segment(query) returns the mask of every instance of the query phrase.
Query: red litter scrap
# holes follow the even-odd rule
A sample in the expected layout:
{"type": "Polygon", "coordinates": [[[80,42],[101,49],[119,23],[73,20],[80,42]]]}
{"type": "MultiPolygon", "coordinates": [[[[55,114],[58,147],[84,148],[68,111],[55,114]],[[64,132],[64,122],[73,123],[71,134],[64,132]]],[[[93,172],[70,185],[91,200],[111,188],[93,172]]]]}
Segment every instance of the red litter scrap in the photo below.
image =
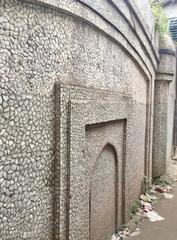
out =
{"type": "Polygon", "coordinates": [[[152,204],[147,202],[141,201],[141,204],[144,212],[147,212],[152,211],[152,204]]]}
{"type": "Polygon", "coordinates": [[[156,191],[160,193],[163,193],[168,191],[168,188],[166,187],[156,187],[155,190],[156,191]]]}

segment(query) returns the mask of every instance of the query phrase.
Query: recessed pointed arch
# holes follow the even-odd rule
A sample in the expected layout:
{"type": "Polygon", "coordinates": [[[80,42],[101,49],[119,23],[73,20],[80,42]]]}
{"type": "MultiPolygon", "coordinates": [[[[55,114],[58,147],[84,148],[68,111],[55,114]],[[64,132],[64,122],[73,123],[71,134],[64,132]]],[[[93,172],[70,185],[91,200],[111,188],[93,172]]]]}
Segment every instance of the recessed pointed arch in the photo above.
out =
{"type": "Polygon", "coordinates": [[[104,240],[105,236],[110,237],[117,229],[117,212],[118,206],[117,208],[118,200],[118,160],[117,153],[115,147],[111,143],[107,143],[102,149],[101,152],[96,160],[92,173],[91,181],[90,186],[90,228],[90,240],[104,240]]]}

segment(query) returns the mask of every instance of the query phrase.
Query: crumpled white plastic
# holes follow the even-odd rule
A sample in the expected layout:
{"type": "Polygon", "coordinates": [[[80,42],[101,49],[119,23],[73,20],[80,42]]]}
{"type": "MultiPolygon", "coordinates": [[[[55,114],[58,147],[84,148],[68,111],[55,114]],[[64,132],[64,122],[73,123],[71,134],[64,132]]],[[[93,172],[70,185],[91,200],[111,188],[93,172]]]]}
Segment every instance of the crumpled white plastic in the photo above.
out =
{"type": "Polygon", "coordinates": [[[150,211],[146,213],[146,217],[152,222],[161,221],[165,219],[166,218],[164,218],[157,213],[158,212],[152,211],[150,211]]]}

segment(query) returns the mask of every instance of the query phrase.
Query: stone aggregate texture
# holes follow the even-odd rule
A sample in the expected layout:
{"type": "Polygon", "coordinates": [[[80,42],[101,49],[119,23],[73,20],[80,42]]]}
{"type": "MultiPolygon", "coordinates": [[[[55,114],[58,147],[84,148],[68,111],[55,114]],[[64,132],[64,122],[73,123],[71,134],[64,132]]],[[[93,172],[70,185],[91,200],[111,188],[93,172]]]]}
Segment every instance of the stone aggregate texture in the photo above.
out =
{"type": "Polygon", "coordinates": [[[169,145],[167,145],[168,141],[168,134],[167,130],[169,130],[168,122],[169,120],[168,112],[169,86],[170,82],[172,82],[175,76],[174,69],[169,66],[176,66],[175,54],[175,48],[171,41],[171,40],[168,36],[164,36],[160,42],[160,49],[164,49],[160,51],[160,62],[158,68],[158,73],[156,77],[155,85],[154,108],[154,135],[153,156],[152,173],[153,177],[157,177],[165,174],[167,167],[167,163],[168,151],[169,145]]]}
{"type": "Polygon", "coordinates": [[[121,215],[122,206],[121,205],[122,194],[121,190],[122,182],[123,162],[123,148],[124,140],[125,122],[120,120],[110,123],[106,123],[99,126],[91,125],[86,127],[86,145],[88,160],[93,170],[90,190],[91,192],[90,206],[91,216],[90,222],[91,226],[91,239],[104,239],[104,237],[111,238],[113,232],[115,232],[120,226],[122,222],[121,215]],[[106,142],[112,142],[113,146],[115,146],[115,150],[110,144],[106,144],[106,142]],[[102,152],[103,142],[105,146],[102,152]],[[98,155],[98,159],[94,158],[98,155]],[[96,140],[97,144],[94,144],[96,140]],[[118,157],[116,154],[118,151],[118,157]]]}
{"type": "MultiPolygon", "coordinates": [[[[131,203],[135,200],[141,191],[143,175],[151,176],[152,168],[152,136],[155,74],[158,68],[159,60],[158,38],[155,32],[153,23],[145,21],[134,1],[101,1],[97,2],[89,0],[39,0],[35,1],[19,0],[1,0],[0,5],[0,239],[5,240],[60,240],[85,240],[90,239],[94,240],[104,236],[96,235],[93,225],[96,221],[102,234],[102,225],[106,227],[104,235],[108,235],[122,224],[128,220],[131,203]],[[109,227],[104,220],[101,224],[99,217],[101,210],[97,208],[97,216],[93,210],[98,203],[104,205],[107,212],[112,211],[109,207],[107,186],[99,187],[110,182],[111,197],[116,213],[114,217],[109,219],[109,227]],[[106,174],[107,180],[100,175],[100,171],[106,174]],[[98,201],[101,195],[105,198],[103,202],[98,201]]],[[[173,76],[172,66],[167,69],[165,77],[173,76]]]]}

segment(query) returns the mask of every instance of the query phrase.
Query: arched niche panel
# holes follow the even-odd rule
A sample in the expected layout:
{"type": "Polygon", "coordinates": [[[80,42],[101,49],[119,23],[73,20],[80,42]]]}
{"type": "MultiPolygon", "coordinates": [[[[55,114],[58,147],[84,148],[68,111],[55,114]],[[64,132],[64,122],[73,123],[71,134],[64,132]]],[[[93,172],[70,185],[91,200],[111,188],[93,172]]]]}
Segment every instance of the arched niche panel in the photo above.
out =
{"type": "Polygon", "coordinates": [[[117,216],[118,186],[118,175],[117,156],[115,148],[112,145],[108,144],[103,149],[97,160],[93,170],[91,181],[90,194],[90,240],[103,240],[108,239],[116,231],[117,223],[117,216]]]}

